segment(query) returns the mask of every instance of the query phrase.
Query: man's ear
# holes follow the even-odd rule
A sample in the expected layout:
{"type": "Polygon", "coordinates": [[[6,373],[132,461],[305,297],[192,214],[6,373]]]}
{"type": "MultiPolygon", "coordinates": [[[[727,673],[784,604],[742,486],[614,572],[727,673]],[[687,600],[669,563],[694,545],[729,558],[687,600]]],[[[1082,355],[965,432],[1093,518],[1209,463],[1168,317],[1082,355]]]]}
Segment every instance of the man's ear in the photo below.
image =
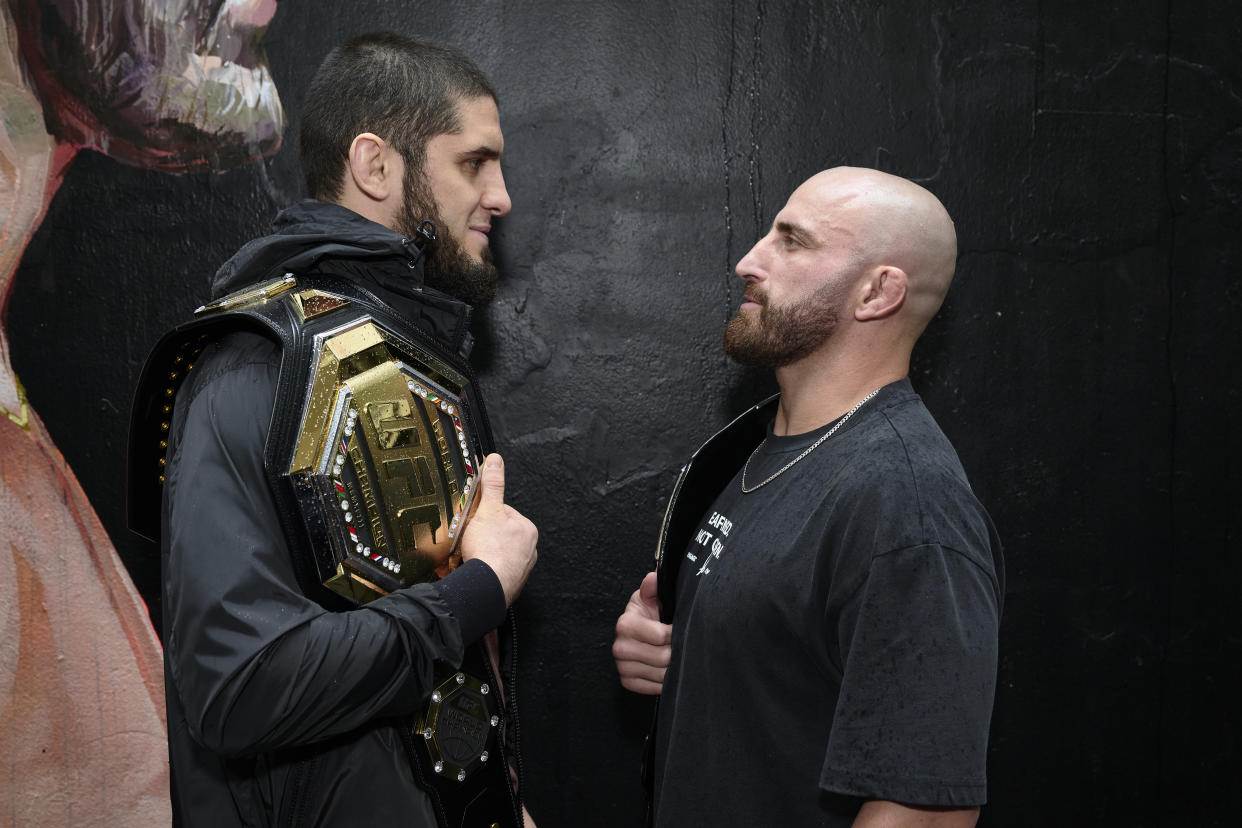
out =
{"type": "Polygon", "coordinates": [[[372,133],[367,132],[357,135],[351,143],[348,158],[350,176],[357,189],[370,199],[381,202],[388,200],[395,193],[399,193],[401,176],[395,162],[396,153],[383,139],[372,133]]]}
{"type": "Polygon", "coordinates": [[[863,284],[863,299],[856,307],[854,315],[857,321],[867,321],[881,319],[894,315],[902,306],[907,296],[908,288],[908,277],[904,270],[891,266],[884,266],[875,269],[863,284]]]}

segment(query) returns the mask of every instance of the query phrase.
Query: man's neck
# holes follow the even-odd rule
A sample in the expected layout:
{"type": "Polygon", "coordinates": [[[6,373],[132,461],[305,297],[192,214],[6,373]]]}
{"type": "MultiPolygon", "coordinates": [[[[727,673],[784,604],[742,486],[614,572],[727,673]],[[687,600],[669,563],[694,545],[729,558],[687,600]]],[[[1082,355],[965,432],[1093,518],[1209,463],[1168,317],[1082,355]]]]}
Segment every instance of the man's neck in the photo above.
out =
{"type": "Polygon", "coordinates": [[[885,359],[856,358],[843,355],[814,354],[809,357],[775,371],[781,395],[773,431],[778,436],[802,434],[819,428],[842,416],[873,391],[907,376],[909,369],[909,354],[895,354],[885,359]]]}
{"type": "Polygon", "coordinates": [[[364,218],[392,229],[396,220],[390,205],[369,198],[355,188],[347,186],[343,188],[342,196],[335,200],[327,200],[327,202],[348,209],[364,218]]]}

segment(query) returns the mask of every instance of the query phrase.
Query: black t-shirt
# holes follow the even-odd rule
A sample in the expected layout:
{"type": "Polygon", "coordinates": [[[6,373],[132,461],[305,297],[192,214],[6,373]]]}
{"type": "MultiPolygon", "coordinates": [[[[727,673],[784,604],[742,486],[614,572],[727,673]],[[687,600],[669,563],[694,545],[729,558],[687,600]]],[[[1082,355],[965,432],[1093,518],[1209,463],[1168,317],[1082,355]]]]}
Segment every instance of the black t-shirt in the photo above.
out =
{"type": "MultiPolygon", "coordinates": [[[[906,379],[886,387],[808,455],[756,491],[742,493],[739,470],[704,517],[681,562],[670,664],[661,701],[656,750],[656,825],[848,826],[866,798],[923,805],[970,806],[984,803],[987,734],[994,691],[1003,573],[999,540],[983,507],[974,496],[954,451],[906,379]]],[[[816,441],[832,424],[814,433],[785,437],[769,436],[745,473],[748,489],[765,480],[816,441]]]]}

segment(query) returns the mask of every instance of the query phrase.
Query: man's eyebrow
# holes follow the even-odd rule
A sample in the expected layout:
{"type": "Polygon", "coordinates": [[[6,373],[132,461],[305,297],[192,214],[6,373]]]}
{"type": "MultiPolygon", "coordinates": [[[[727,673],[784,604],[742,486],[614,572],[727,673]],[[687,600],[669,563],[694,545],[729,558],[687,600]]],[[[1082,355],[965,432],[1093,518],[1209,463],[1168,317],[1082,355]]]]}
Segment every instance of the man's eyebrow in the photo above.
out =
{"type": "Polygon", "coordinates": [[[502,151],[492,146],[486,145],[481,145],[473,149],[463,151],[458,154],[459,158],[463,160],[469,158],[482,158],[492,160],[501,158],[502,151]]]}
{"type": "Polygon", "coordinates": [[[807,242],[816,243],[819,241],[812,232],[807,228],[798,224],[784,220],[777,220],[774,224],[774,228],[781,234],[793,236],[807,242]]]}

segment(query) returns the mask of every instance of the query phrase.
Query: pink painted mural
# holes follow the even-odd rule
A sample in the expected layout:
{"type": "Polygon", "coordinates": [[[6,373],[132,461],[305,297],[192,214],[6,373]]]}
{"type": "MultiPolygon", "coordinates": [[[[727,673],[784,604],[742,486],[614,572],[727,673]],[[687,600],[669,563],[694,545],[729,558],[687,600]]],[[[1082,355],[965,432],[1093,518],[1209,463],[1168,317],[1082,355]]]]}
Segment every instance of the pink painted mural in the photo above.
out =
{"type": "MultiPolygon", "coordinates": [[[[27,398],[11,366],[8,340],[0,324],[0,584],[0,825],[158,826],[170,823],[161,651],[146,610],[90,503],[27,398]]],[[[21,256],[77,152],[98,151],[128,165],[176,173],[223,170],[256,161],[278,149],[283,125],[281,104],[258,44],[276,0],[0,0],[0,316],[2,320],[21,256]]]]}

